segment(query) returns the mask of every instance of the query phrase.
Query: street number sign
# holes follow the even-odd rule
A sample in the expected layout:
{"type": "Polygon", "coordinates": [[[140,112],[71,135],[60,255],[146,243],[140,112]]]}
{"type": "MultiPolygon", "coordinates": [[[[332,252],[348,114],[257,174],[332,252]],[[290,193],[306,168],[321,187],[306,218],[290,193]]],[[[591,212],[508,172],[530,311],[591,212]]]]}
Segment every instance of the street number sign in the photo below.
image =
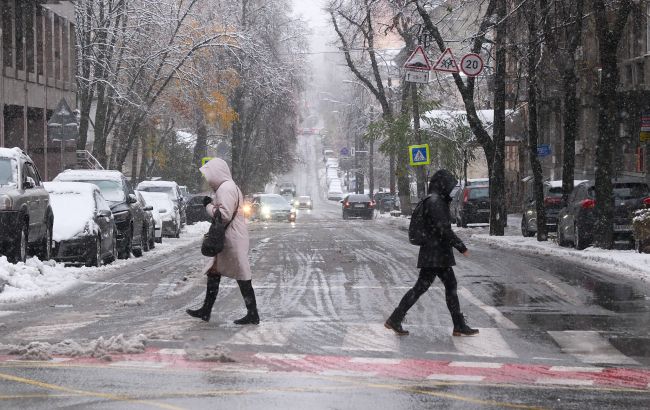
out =
{"type": "Polygon", "coordinates": [[[405,74],[405,81],[415,83],[421,83],[425,84],[429,82],[429,76],[430,71],[417,70],[411,69],[406,69],[405,74]]]}
{"type": "Polygon", "coordinates": [[[423,144],[421,145],[413,145],[408,147],[410,166],[421,166],[430,164],[430,152],[428,144],[423,144]]]}
{"type": "Polygon", "coordinates": [[[551,155],[552,151],[551,146],[548,144],[541,144],[537,145],[537,156],[540,157],[546,157],[550,155],[551,155]]]}
{"type": "Polygon", "coordinates": [[[482,72],[484,67],[484,63],[480,55],[471,53],[464,56],[461,60],[461,69],[466,76],[471,77],[478,76],[482,72]]]}

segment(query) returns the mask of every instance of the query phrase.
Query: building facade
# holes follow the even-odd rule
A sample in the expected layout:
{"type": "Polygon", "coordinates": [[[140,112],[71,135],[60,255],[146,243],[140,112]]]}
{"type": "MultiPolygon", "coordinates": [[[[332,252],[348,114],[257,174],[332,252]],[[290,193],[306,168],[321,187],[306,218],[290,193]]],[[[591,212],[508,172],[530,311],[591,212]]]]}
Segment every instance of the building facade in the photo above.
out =
{"type": "Polygon", "coordinates": [[[45,179],[51,178],[75,158],[75,142],[47,141],[47,122],[61,101],[65,100],[73,110],[76,106],[76,59],[74,17],[74,2],[61,0],[0,0],[0,60],[2,67],[0,78],[0,125],[0,147],[20,147],[33,158],[45,179]]]}

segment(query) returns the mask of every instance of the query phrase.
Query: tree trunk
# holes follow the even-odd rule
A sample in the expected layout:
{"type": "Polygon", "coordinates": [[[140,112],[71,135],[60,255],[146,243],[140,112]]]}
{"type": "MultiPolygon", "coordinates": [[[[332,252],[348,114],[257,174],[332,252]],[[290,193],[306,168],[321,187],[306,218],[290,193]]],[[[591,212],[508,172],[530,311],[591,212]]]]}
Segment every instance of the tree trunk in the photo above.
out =
{"type": "Polygon", "coordinates": [[[131,169],[131,181],[133,186],[136,186],[138,181],[138,160],[140,145],[141,135],[137,135],[134,140],[132,152],[131,169]]]}
{"type": "Polygon", "coordinates": [[[490,182],[490,200],[491,204],[490,221],[490,235],[499,236],[504,236],[504,227],[507,216],[505,209],[505,127],[506,92],[505,82],[506,76],[506,63],[507,31],[505,19],[507,10],[506,5],[506,0],[498,0],[496,12],[498,24],[496,30],[495,44],[496,50],[496,58],[494,106],[493,142],[494,148],[490,182]]]}
{"type": "Polygon", "coordinates": [[[528,84],[528,139],[529,155],[533,176],[533,188],[536,212],[537,230],[537,241],[547,241],[547,234],[546,213],[544,202],[543,169],[537,153],[538,141],[537,86],[537,67],[539,56],[539,49],[537,33],[537,15],[535,3],[530,3],[528,9],[527,17],[528,27],[528,65],[527,63],[528,76],[527,80],[528,84]]]}
{"type": "Polygon", "coordinates": [[[578,121],[577,123],[578,110],[577,85],[578,79],[575,73],[575,66],[572,69],[566,72],[563,80],[564,92],[563,129],[564,133],[563,148],[563,163],[562,167],[563,171],[562,178],[562,201],[566,202],[574,187],[575,171],[575,143],[578,132],[578,121]]]}

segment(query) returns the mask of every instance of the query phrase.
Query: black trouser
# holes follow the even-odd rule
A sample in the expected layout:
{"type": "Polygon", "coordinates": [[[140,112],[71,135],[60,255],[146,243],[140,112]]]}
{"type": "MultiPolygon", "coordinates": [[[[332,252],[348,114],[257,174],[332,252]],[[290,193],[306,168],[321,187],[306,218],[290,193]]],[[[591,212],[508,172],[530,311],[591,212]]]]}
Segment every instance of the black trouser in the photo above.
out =
{"type": "MultiPolygon", "coordinates": [[[[207,306],[210,310],[214,302],[218,292],[221,279],[221,275],[217,273],[209,273],[207,281],[206,301],[203,306],[207,306]]],[[[248,310],[256,310],[256,300],[254,290],[252,286],[252,280],[237,280],[238,285],[246,306],[248,310]]]]}
{"type": "Polygon", "coordinates": [[[457,281],[453,269],[450,267],[442,268],[422,268],[416,283],[403,297],[391,316],[391,320],[397,323],[401,323],[409,309],[416,303],[420,296],[424,294],[435,280],[436,276],[440,278],[445,287],[446,303],[455,325],[458,317],[461,315],[459,301],[457,293],[457,281]]]}

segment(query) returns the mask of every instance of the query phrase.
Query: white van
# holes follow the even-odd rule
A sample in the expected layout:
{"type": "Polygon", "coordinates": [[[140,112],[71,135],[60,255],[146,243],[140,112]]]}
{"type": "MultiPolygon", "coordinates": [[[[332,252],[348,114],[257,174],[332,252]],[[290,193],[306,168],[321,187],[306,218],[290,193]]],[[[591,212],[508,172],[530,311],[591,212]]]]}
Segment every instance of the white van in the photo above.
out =
{"type": "Polygon", "coordinates": [[[328,200],[342,200],[344,197],[341,183],[340,179],[336,178],[337,179],[334,179],[330,182],[327,197],[328,200]]]}

